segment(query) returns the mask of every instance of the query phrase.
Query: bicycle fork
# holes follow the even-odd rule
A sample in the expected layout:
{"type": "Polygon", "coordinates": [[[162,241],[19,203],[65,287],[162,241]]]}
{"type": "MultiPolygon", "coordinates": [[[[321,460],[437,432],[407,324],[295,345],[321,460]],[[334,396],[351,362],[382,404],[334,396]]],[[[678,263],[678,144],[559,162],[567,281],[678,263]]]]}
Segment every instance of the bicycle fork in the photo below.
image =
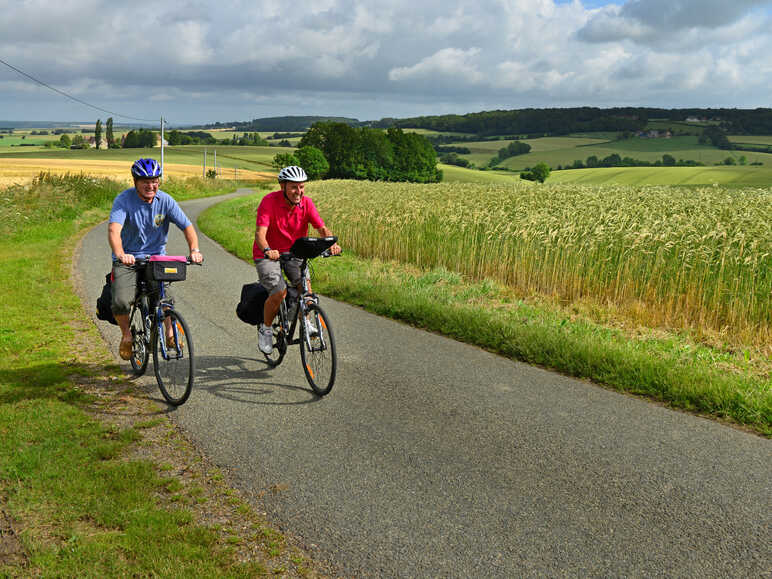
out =
{"type": "Polygon", "coordinates": [[[159,334],[160,347],[161,354],[164,360],[168,360],[172,358],[178,359],[182,357],[182,341],[181,337],[184,338],[184,333],[182,327],[178,324],[170,320],[170,324],[172,329],[172,335],[174,339],[174,347],[172,350],[173,354],[171,356],[167,345],[167,337],[165,319],[165,313],[166,309],[171,309],[169,305],[162,303],[157,310],[157,318],[156,327],[159,334]]]}

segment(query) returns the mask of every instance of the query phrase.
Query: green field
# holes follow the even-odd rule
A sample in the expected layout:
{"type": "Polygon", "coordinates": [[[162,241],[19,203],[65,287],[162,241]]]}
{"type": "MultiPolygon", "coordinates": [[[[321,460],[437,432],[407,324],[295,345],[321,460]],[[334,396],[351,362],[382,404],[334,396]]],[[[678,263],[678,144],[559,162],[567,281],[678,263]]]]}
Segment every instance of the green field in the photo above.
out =
{"type": "Polygon", "coordinates": [[[509,158],[502,162],[502,166],[514,170],[521,170],[543,161],[552,167],[571,165],[577,159],[585,162],[587,158],[594,155],[600,160],[613,154],[651,162],[655,162],[662,159],[663,154],[667,153],[677,160],[692,160],[708,165],[714,165],[722,162],[730,156],[739,162],[740,157],[745,157],[747,163],[760,162],[772,167],[772,154],[738,151],[726,151],[698,143],[697,137],[687,136],[668,139],[644,139],[636,138],[620,141],[605,142],[580,146],[552,147],[553,137],[524,141],[532,146],[532,151],[527,154],[509,158]]]}
{"type": "Polygon", "coordinates": [[[740,145],[767,147],[772,147],[772,136],[762,135],[730,135],[728,138],[730,142],[740,145]]]}
{"type": "MultiPolygon", "coordinates": [[[[772,154],[747,151],[730,151],[718,149],[712,146],[699,144],[697,135],[685,135],[668,138],[645,139],[636,137],[624,140],[616,140],[614,134],[598,133],[590,133],[559,137],[547,137],[522,140],[531,146],[530,153],[507,158],[500,164],[501,168],[519,172],[542,161],[553,168],[572,165],[577,159],[584,163],[590,155],[602,159],[614,154],[652,163],[662,160],[664,154],[670,155],[678,161],[695,161],[707,166],[720,165],[729,157],[740,165],[743,157],[746,164],[759,163],[772,167],[772,154]]],[[[470,153],[458,155],[478,167],[486,167],[500,149],[510,144],[511,140],[492,141],[456,142],[449,145],[469,148],[470,153]]],[[[772,136],[751,137],[747,136],[732,137],[733,142],[758,146],[772,146],[772,136]]],[[[748,183],[756,183],[755,177],[748,183]]]]}
{"type": "MultiPolygon", "coordinates": [[[[36,151],[45,150],[44,146],[46,142],[59,141],[62,136],[53,134],[53,129],[14,129],[13,134],[0,134],[0,155],[13,150],[23,145],[21,150],[28,151],[36,151]],[[48,131],[49,135],[31,135],[32,131],[39,131],[41,130],[48,131]]],[[[84,134],[78,129],[66,134],[72,139],[77,135],[81,135],[86,139],[95,135],[93,128],[84,134]]],[[[128,131],[123,130],[114,130],[114,138],[120,142],[121,136],[128,131]]],[[[104,139],[105,134],[105,128],[103,124],[102,133],[104,139]]]]}
{"type": "Polygon", "coordinates": [[[555,171],[551,172],[547,182],[551,184],[572,183],[591,185],[613,184],[630,185],[710,185],[715,184],[727,186],[749,186],[768,187],[772,186],[772,165],[761,167],[722,166],[716,167],[642,167],[582,169],[555,171]]]}
{"type": "MultiPolygon", "coordinates": [[[[551,137],[538,139],[522,140],[532,147],[532,151],[529,155],[540,153],[555,151],[571,150],[581,146],[594,145],[607,142],[603,139],[580,137],[551,137]]],[[[454,146],[465,147],[469,149],[471,153],[458,156],[470,161],[478,167],[487,166],[491,159],[496,156],[499,150],[508,146],[513,140],[497,140],[493,141],[478,141],[453,143],[454,146]]],[[[506,160],[501,166],[507,166],[506,160]]]]}
{"type": "Polygon", "coordinates": [[[474,169],[469,169],[451,165],[439,164],[438,166],[443,172],[443,182],[452,183],[503,183],[522,182],[518,173],[499,171],[482,171],[474,169]]]}

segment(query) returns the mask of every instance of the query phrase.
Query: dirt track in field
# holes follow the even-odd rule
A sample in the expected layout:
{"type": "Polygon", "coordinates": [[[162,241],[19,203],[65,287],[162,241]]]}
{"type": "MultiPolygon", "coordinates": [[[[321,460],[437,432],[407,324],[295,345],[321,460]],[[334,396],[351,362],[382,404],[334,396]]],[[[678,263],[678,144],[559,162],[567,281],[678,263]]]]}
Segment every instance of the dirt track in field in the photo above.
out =
{"type": "MultiPolygon", "coordinates": [[[[94,176],[111,178],[129,184],[131,180],[129,174],[130,163],[126,161],[54,159],[38,158],[9,159],[0,157],[0,186],[7,186],[13,184],[28,183],[41,172],[49,172],[57,174],[74,173],[83,173],[94,176]]],[[[164,163],[165,175],[171,177],[197,177],[202,175],[202,170],[200,166],[171,163],[164,163]]],[[[222,170],[221,177],[233,179],[236,175],[239,179],[246,180],[274,178],[274,174],[239,169],[235,176],[233,169],[227,168],[222,170]]]]}

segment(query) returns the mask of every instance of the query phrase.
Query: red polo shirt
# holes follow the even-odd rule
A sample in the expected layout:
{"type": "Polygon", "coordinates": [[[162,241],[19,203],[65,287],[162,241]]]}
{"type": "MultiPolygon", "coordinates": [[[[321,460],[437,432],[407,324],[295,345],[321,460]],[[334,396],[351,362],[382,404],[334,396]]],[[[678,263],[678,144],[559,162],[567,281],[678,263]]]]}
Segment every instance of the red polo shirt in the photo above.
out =
{"type": "MultiPolygon", "coordinates": [[[[317,229],[323,227],[324,223],[311,199],[304,195],[299,206],[292,206],[287,203],[282,191],[278,190],[268,194],[261,200],[257,210],[256,227],[267,226],[266,240],[270,248],[283,253],[288,251],[295,240],[308,234],[308,224],[317,229]]],[[[265,257],[262,250],[254,241],[253,246],[253,259],[260,259],[265,257]]]]}

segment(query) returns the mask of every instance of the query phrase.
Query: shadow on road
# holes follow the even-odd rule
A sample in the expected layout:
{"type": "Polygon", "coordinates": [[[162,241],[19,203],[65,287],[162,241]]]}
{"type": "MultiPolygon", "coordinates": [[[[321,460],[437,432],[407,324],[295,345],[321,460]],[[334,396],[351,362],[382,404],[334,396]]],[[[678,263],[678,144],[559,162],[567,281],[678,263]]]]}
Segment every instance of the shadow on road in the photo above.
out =
{"type": "Polygon", "coordinates": [[[263,359],[227,356],[196,357],[196,375],[192,396],[195,396],[196,390],[205,390],[216,396],[234,401],[250,404],[275,405],[293,405],[313,403],[321,399],[306,385],[302,372],[299,372],[298,381],[303,380],[302,385],[277,382],[272,380],[273,371],[263,359]],[[298,397],[292,400],[287,400],[287,391],[298,397]],[[275,395],[280,389],[284,392],[281,396],[275,395]]]}

